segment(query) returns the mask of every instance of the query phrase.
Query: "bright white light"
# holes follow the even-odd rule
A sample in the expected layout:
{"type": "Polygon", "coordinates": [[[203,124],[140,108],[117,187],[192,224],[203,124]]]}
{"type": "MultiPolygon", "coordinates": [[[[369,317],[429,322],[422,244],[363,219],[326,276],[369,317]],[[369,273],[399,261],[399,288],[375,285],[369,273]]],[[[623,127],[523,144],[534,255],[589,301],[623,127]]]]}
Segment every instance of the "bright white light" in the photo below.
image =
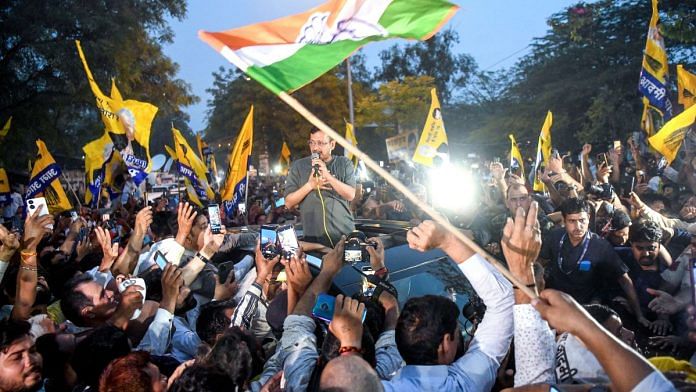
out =
{"type": "Polygon", "coordinates": [[[460,166],[448,163],[441,167],[430,171],[430,186],[433,203],[436,208],[441,208],[453,211],[465,211],[473,207],[475,204],[477,196],[475,181],[470,172],[460,166]]]}
{"type": "Polygon", "coordinates": [[[274,166],[273,171],[273,172],[277,174],[281,172],[282,169],[280,164],[278,164],[274,166]]]}

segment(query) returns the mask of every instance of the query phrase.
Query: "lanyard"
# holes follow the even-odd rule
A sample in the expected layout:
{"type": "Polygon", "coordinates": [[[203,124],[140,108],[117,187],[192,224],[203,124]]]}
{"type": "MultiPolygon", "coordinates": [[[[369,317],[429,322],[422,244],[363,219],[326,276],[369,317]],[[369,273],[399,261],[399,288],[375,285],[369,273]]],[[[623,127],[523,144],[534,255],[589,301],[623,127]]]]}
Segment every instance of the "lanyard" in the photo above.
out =
{"type": "MultiPolygon", "coordinates": [[[[574,269],[570,271],[566,272],[563,268],[563,258],[562,251],[563,247],[567,234],[564,233],[559,243],[559,247],[558,266],[560,271],[565,274],[568,275],[574,271],[574,269]]],[[[583,242],[583,249],[581,254],[576,262],[576,266],[582,261],[588,249],[590,241],[590,236],[589,230],[585,236],[583,242]]]]}

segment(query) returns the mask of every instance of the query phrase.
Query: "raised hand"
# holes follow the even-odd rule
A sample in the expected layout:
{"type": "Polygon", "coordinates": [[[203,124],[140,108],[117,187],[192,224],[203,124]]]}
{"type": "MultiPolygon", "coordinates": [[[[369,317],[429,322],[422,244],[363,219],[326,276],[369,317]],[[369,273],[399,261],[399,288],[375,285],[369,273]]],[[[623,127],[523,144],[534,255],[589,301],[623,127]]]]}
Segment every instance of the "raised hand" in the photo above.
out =
{"type": "Polygon", "coordinates": [[[27,214],[27,215],[24,225],[24,235],[23,240],[24,248],[28,250],[34,251],[43,237],[52,232],[52,226],[54,222],[53,216],[49,214],[41,216],[37,215],[39,214],[38,208],[33,214],[27,214]]]}
{"type": "Polygon", "coordinates": [[[522,207],[518,207],[514,221],[509,217],[503,231],[503,237],[501,242],[502,250],[509,267],[511,273],[525,284],[530,284],[534,283],[534,277],[532,265],[538,257],[542,243],[541,234],[537,217],[538,203],[533,201],[527,214],[522,207]]]}
{"type": "Polygon", "coordinates": [[[162,289],[162,299],[160,303],[160,308],[164,309],[173,314],[175,310],[177,298],[180,290],[184,283],[181,269],[171,263],[167,263],[162,273],[161,281],[162,289]]]}
{"type": "Polygon", "coordinates": [[[135,227],[134,229],[138,232],[143,234],[146,233],[149,227],[153,220],[153,214],[151,206],[147,206],[142,209],[136,214],[135,223],[135,227]]]}
{"type": "Polygon", "coordinates": [[[339,294],[336,298],[334,312],[332,320],[329,326],[330,331],[334,334],[339,341],[342,347],[348,346],[352,347],[361,348],[363,326],[362,323],[362,316],[365,309],[365,304],[339,294]]]}
{"type": "Polygon", "coordinates": [[[489,167],[490,173],[492,178],[497,181],[502,181],[504,178],[507,169],[503,167],[502,163],[498,162],[492,162],[489,167]]]}
{"type": "Polygon", "coordinates": [[[437,223],[428,219],[407,232],[407,240],[410,248],[423,252],[436,248],[441,248],[446,245],[447,242],[452,241],[451,234],[437,223]]]}
{"type": "Polygon", "coordinates": [[[110,235],[108,231],[101,227],[97,226],[95,229],[96,238],[103,252],[103,256],[100,264],[99,271],[104,272],[110,269],[114,262],[118,256],[119,248],[119,243],[117,242],[112,244],[110,235]]]}
{"type": "Polygon", "coordinates": [[[259,285],[263,285],[267,277],[272,273],[274,266],[280,262],[280,255],[277,256],[269,260],[265,258],[261,251],[260,247],[260,243],[258,240],[255,252],[255,260],[257,276],[256,281],[259,285]]]}
{"type": "Polygon", "coordinates": [[[324,256],[322,260],[321,272],[334,276],[341,270],[343,263],[344,256],[345,236],[343,236],[333,249],[324,256]]]}
{"type": "Polygon", "coordinates": [[[375,243],[376,247],[367,246],[367,251],[370,256],[370,263],[374,272],[384,267],[385,252],[383,244],[381,238],[377,237],[372,237],[367,241],[371,241],[375,243]]]}
{"type": "Polygon", "coordinates": [[[204,232],[204,246],[200,251],[206,258],[210,259],[219,249],[224,241],[224,238],[226,233],[226,229],[222,226],[219,234],[213,234],[211,229],[208,226],[204,232]]]}
{"type": "Polygon", "coordinates": [[[197,215],[197,212],[194,207],[188,203],[179,203],[177,213],[177,217],[178,229],[176,237],[176,242],[184,247],[186,239],[190,233],[192,227],[197,215]]]}
{"type": "Polygon", "coordinates": [[[79,262],[87,255],[90,253],[91,249],[91,242],[89,238],[89,236],[85,236],[82,240],[77,243],[76,248],[76,261],[79,262]]]}
{"type": "Polygon", "coordinates": [[[588,157],[592,150],[592,145],[590,144],[584,144],[582,150],[582,156],[587,157],[588,157]]]}
{"type": "Polygon", "coordinates": [[[5,261],[9,261],[12,257],[20,245],[19,236],[15,233],[11,232],[4,226],[0,224],[0,241],[3,245],[0,245],[0,260],[5,261]]]}
{"type": "Polygon", "coordinates": [[[312,275],[305,257],[298,258],[294,255],[292,255],[289,261],[282,261],[285,267],[288,283],[291,289],[299,296],[301,296],[312,281],[312,275]]]}
{"type": "Polygon", "coordinates": [[[546,289],[540,293],[538,298],[533,299],[531,303],[552,328],[557,330],[559,333],[568,332],[577,335],[576,331],[586,328],[594,328],[594,323],[589,314],[568,294],[552,289],[546,289]]]}

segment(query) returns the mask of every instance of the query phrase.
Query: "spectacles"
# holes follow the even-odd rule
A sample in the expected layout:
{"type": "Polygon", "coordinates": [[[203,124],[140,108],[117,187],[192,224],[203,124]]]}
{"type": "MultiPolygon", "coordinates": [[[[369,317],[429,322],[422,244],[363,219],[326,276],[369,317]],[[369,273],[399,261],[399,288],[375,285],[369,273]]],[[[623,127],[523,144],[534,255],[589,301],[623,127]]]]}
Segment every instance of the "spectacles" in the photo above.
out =
{"type": "Polygon", "coordinates": [[[637,250],[642,251],[655,252],[653,251],[657,250],[657,246],[653,245],[648,246],[644,246],[634,245],[637,250]]]}
{"type": "Polygon", "coordinates": [[[323,147],[329,144],[331,142],[326,142],[322,141],[320,142],[316,142],[312,140],[311,139],[308,143],[309,146],[312,147],[316,146],[321,147],[323,147]]]}

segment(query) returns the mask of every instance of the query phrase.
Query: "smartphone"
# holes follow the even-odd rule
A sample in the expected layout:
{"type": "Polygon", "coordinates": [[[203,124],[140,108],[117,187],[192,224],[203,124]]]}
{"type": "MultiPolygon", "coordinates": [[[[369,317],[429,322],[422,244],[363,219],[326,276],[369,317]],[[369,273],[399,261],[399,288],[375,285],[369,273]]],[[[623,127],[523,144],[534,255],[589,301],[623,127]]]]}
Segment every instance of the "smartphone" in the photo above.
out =
{"type": "MultiPolygon", "coordinates": [[[[142,289],[138,291],[142,294],[143,305],[146,297],[146,285],[144,279],[140,278],[130,278],[126,279],[119,284],[118,287],[119,292],[121,293],[131,286],[134,285],[140,286],[142,289]]],[[[141,311],[140,309],[136,309],[131,319],[132,320],[137,319],[140,315],[141,311]]]]}
{"type": "Polygon", "coordinates": [[[104,214],[102,214],[102,222],[108,222],[110,219],[110,214],[106,213],[104,214]]]}
{"type": "Polygon", "coordinates": [[[285,201],[283,196],[282,198],[277,199],[275,203],[275,207],[277,208],[281,207],[285,205],[285,201]]]}
{"type": "Polygon", "coordinates": [[[273,258],[277,254],[275,248],[277,241],[277,235],[276,228],[273,226],[262,225],[261,228],[261,237],[260,244],[262,253],[268,258],[273,258]]]}
{"type": "MultiPolygon", "coordinates": [[[[27,200],[27,210],[29,215],[34,215],[38,209],[38,217],[50,214],[49,213],[48,207],[44,197],[37,197],[39,198],[34,198],[27,200]]],[[[53,224],[48,224],[50,225],[46,225],[46,228],[53,229],[53,224]]]]}
{"type": "Polygon", "coordinates": [[[242,202],[238,203],[238,210],[239,214],[245,214],[246,212],[246,203],[242,202]]]}
{"type": "Polygon", "coordinates": [[[299,244],[297,238],[293,225],[286,225],[278,228],[277,231],[277,236],[282,250],[295,252],[299,248],[299,244]]]}
{"type": "Polygon", "coordinates": [[[71,221],[72,222],[78,221],[79,217],[76,211],[70,211],[71,221]]]}
{"type": "Polygon", "coordinates": [[[560,158],[560,155],[558,150],[557,149],[553,149],[552,152],[552,156],[555,158],[560,158]]]}
{"type": "Polygon", "coordinates": [[[165,256],[160,251],[156,251],[154,258],[155,263],[158,265],[161,270],[164,270],[168,262],[165,256]]]}
{"type": "Polygon", "coordinates": [[[631,176],[630,178],[630,182],[626,188],[624,190],[624,197],[630,197],[630,192],[631,194],[634,190],[635,182],[635,177],[631,176]]]}
{"type": "Polygon", "coordinates": [[[231,273],[233,277],[230,281],[235,281],[234,268],[235,262],[233,261],[228,261],[230,262],[225,262],[218,265],[218,274],[220,281],[221,282],[225,282],[227,279],[230,273],[231,273]]]}
{"type": "MultiPolygon", "coordinates": [[[[336,297],[323,293],[318,295],[314,306],[312,310],[312,315],[317,318],[326,322],[330,323],[332,319],[334,313],[336,297]]],[[[363,310],[362,318],[362,322],[364,322],[366,316],[366,312],[367,311],[363,310]]]]}
{"type": "Polygon", "coordinates": [[[79,232],[77,240],[79,241],[77,242],[82,242],[87,236],[89,233],[89,229],[85,227],[82,227],[79,232]]]}
{"type": "Polygon", "coordinates": [[[621,149],[621,142],[620,140],[616,140],[613,142],[613,146],[614,150],[618,150],[621,149]]]}
{"type": "Polygon", "coordinates": [[[208,207],[209,222],[212,234],[220,234],[222,229],[222,222],[221,224],[219,205],[217,204],[209,204],[208,207]]]}

